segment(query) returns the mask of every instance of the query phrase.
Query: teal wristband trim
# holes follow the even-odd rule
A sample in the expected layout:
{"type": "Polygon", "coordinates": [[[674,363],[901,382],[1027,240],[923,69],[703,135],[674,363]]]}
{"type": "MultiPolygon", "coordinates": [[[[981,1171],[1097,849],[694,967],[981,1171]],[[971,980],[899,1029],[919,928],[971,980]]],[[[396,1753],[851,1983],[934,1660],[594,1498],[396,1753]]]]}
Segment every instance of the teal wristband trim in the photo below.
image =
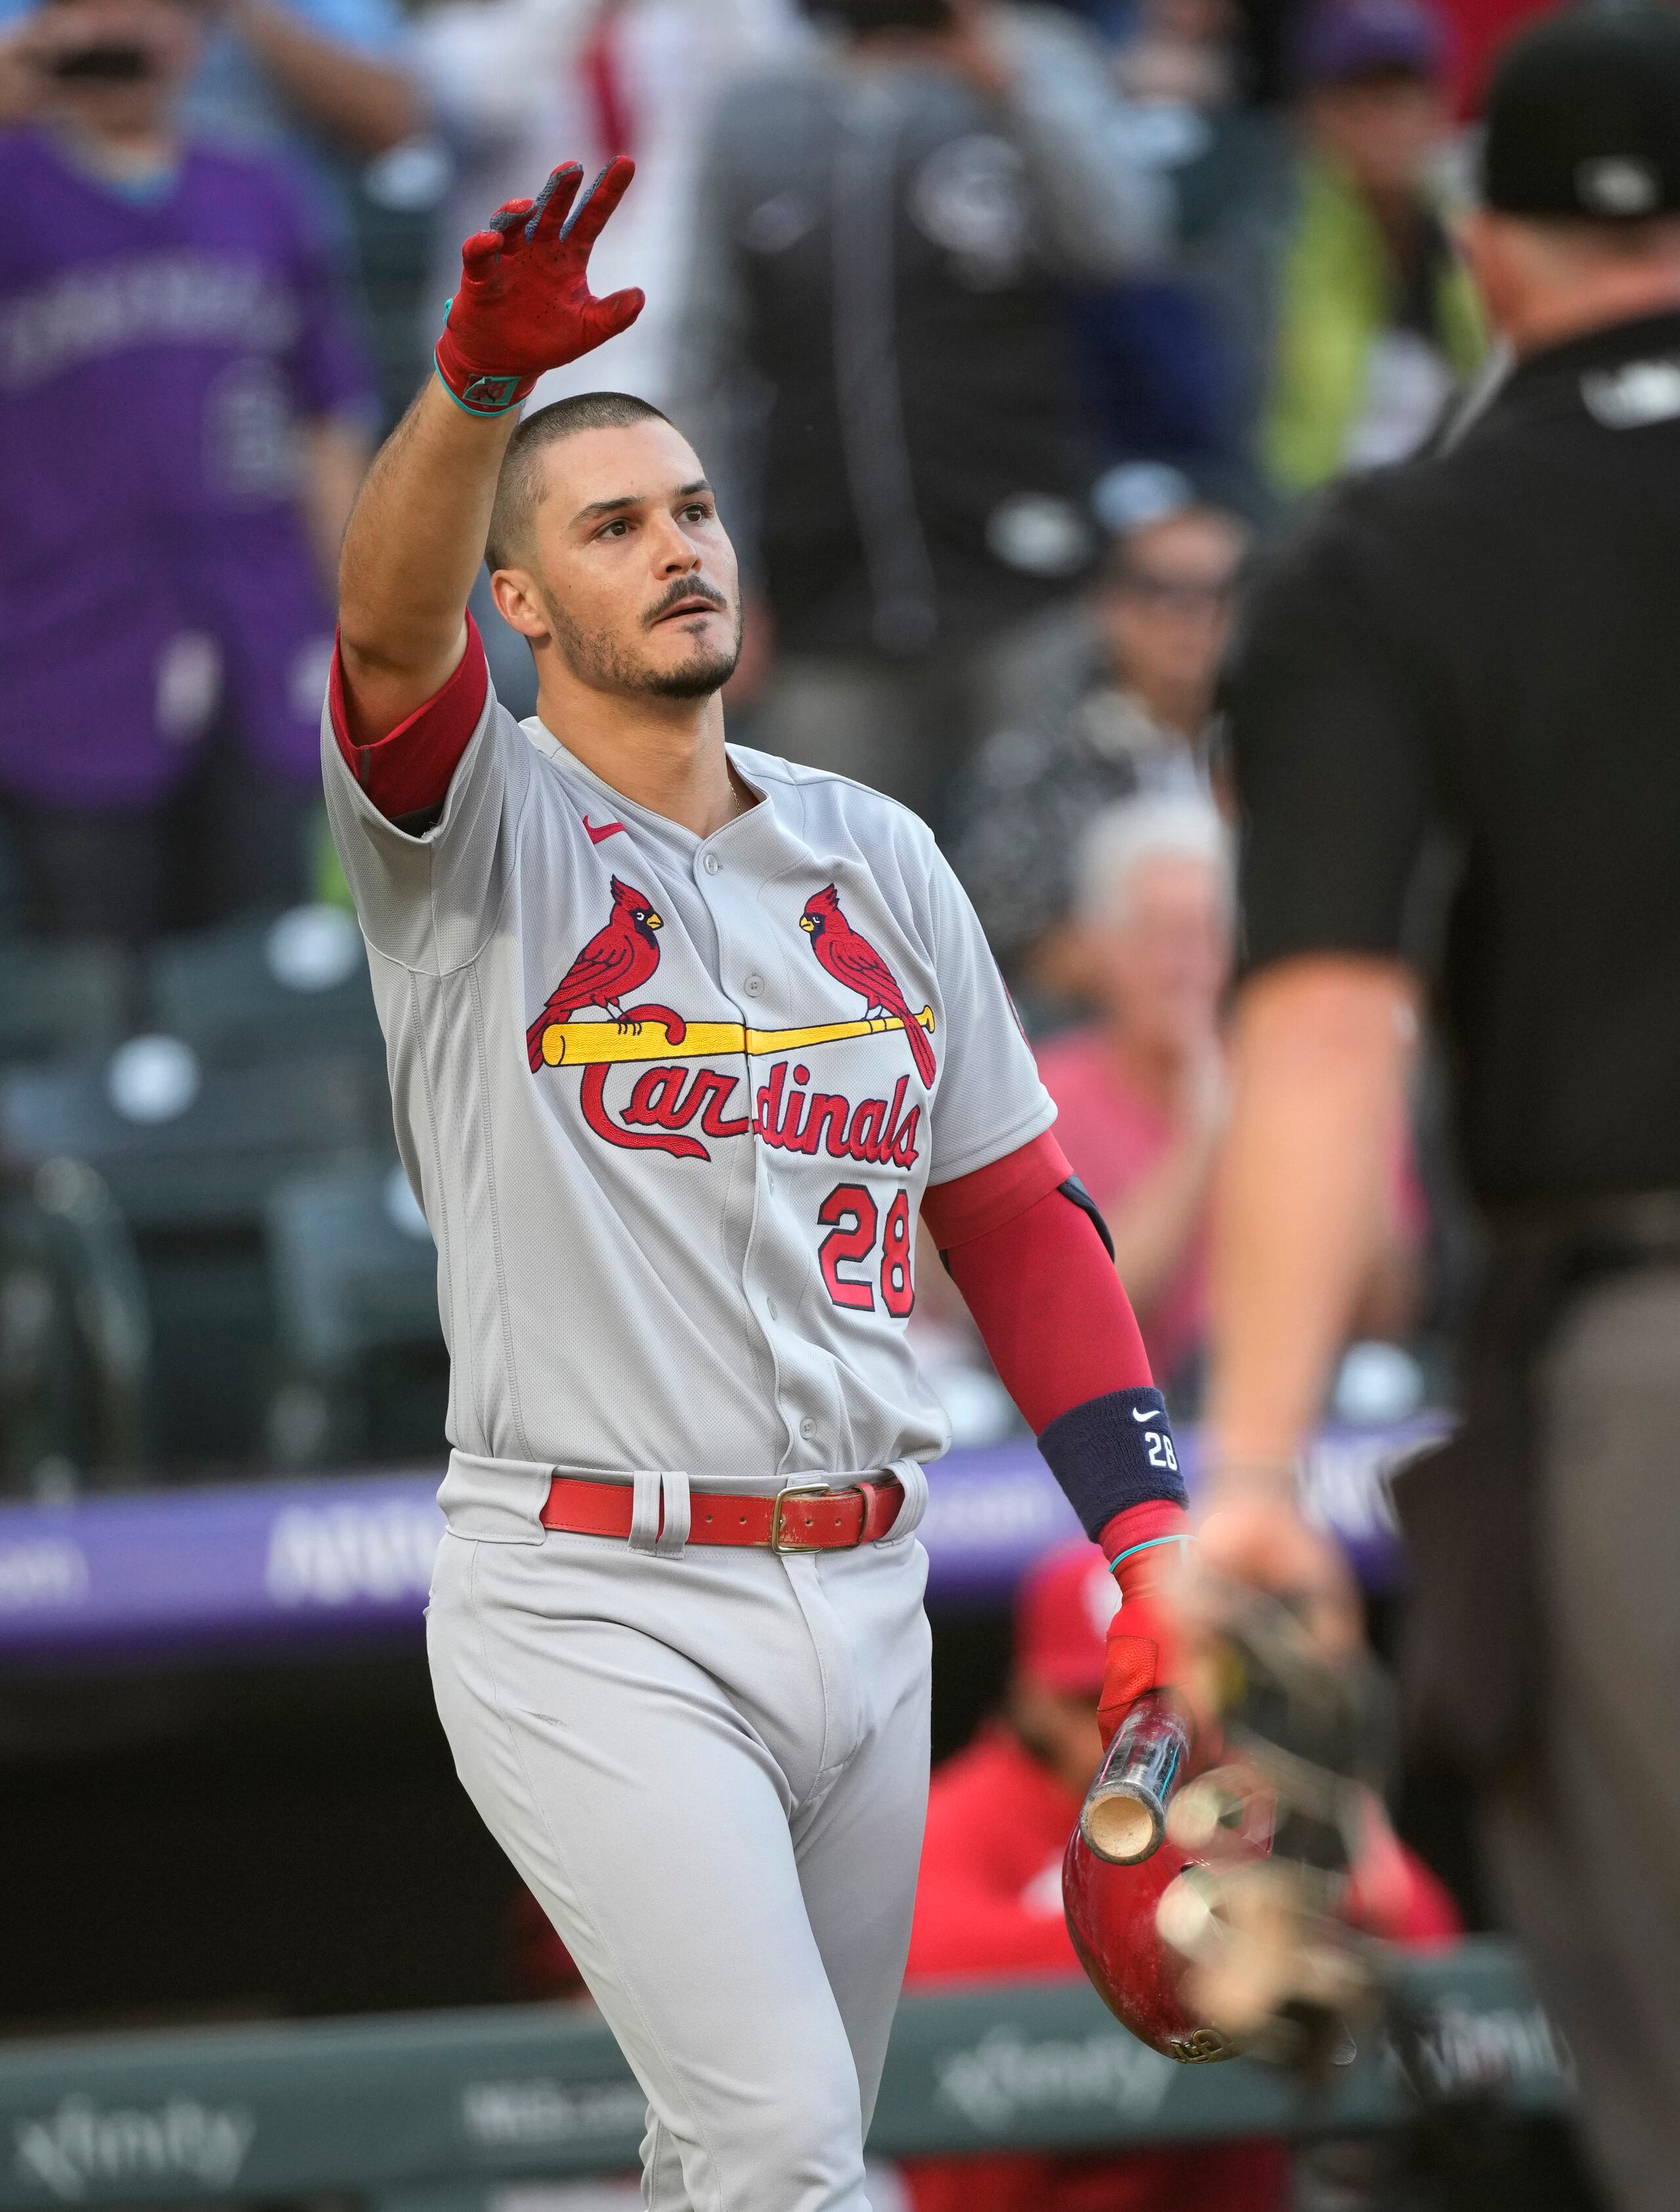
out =
{"type": "Polygon", "coordinates": [[[1115,1571],[1123,1561],[1145,1551],[1169,1544],[1184,1544],[1192,1540],[1188,1533],[1179,1533],[1143,1540],[1123,1550],[1109,1562],[1111,1571],[1115,1571]]]}
{"type": "MultiPolygon", "coordinates": [[[[471,405],[456,392],[434,356],[435,373],[452,401],[463,411],[478,418],[494,418],[521,404],[525,395],[514,389],[513,395],[496,405],[471,405]]],[[[471,392],[483,387],[503,386],[515,388],[523,380],[516,377],[490,378],[479,377],[468,388],[471,392]]]]}

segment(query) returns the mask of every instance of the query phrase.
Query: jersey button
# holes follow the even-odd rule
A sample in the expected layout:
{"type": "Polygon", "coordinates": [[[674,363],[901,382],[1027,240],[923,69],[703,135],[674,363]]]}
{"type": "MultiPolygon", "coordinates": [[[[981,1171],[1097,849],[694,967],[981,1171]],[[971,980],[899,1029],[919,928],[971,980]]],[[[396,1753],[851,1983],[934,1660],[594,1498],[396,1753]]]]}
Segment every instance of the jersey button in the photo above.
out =
{"type": "Polygon", "coordinates": [[[818,1423],[814,1419],[807,1416],[800,1422],[800,1435],[807,1441],[814,1439],[818,1432],[818,1423]]]}
{"type": "Polygon", "coordinates": [[[702,864],[706,872],[714,876],[719,872],[721,863],[714,853],[707,853],[703,856],[702,864]]]}
{"type": "Polygon", "coordinates": [[[755,972],[747,975],[744,980],[743,989],[746,995],[756,999],[761,995],[764,988],[764,981],[761,975],[755,972]]]}
{"type": "Polygon", "coordinates": [[[769,1319],[773,1322],[778,1321],[780,1317],[779,1305],[774,1299],[767,1300],[766,1310],[769,1319]]]}

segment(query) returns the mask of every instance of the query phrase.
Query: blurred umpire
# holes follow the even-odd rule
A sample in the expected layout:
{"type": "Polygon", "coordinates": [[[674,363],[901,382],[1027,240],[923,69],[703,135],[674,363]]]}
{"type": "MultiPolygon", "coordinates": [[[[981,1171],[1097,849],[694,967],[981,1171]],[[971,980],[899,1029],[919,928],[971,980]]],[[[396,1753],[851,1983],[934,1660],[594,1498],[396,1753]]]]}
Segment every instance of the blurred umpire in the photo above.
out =
{"type": "Polygon", "coordinates": [[[1427,460],[1348,483],[1297,526],[1258,591],[1231,684],[1231,722],[1244,827],[1248,972],[1238,1007],[1234,1121],[1215,1237],[1212,1476],[1201,1508],[1205,1564],[1268,1588],[1315,1594],[1328,1641],[1354,1632],[1345,1573],[1296,1507],[1293,1471],[1368,1256],[1425,993],[1445,1031],[1463,1162],[1490,1235],[1487,1281],[1466,1346],[1462,1433],[1399,1486],[1417,1573],[1404,1686],[1415,1735],[1478,1778],[1494,1875],[1580,2061],[1589,2130],[1616,2202],[1651,2212],[1680,2204],[1680,16],[1574,13],[1550,18],[1509,51],[1491,94],[1481,196],[1464,245],[1510,366],[1427,460]]]}

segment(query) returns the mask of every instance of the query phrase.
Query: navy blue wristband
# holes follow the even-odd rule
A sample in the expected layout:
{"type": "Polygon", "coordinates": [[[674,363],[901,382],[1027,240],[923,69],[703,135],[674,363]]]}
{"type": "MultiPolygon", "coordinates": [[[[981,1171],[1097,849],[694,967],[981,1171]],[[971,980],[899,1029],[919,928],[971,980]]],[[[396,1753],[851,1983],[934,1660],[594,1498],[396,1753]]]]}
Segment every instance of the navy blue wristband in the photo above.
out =
{"type": "Polygon", "coordinates": [[[1157,1499],[1181,1506],[1188,1503],[1163,1398],[1159,1389],[1149,1387],[1114,1391],[1081,1403],[1051,1421],[1038,1437],[1038,1449],[1074,1509],[1084,1528],[1094,1541],[1115,1515],[1132,1506],[1157,1499]]]}

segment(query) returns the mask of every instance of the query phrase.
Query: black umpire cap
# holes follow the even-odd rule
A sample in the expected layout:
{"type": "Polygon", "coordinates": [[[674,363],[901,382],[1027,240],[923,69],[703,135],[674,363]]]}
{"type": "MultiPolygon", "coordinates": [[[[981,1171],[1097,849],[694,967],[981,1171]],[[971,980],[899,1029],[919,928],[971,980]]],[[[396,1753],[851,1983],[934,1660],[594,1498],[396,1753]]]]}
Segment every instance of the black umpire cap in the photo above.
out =
{"type": "Polygon", "coordinates": [[[1490,88],[1482,167],[1482,201],[1495,211],[1537,218],[1626,222],[1680,210],[1680,9],[1647,5],[1615,12],[1575,8],[1545,20],[1514,41],[1501,60],[1490,88]]]}

